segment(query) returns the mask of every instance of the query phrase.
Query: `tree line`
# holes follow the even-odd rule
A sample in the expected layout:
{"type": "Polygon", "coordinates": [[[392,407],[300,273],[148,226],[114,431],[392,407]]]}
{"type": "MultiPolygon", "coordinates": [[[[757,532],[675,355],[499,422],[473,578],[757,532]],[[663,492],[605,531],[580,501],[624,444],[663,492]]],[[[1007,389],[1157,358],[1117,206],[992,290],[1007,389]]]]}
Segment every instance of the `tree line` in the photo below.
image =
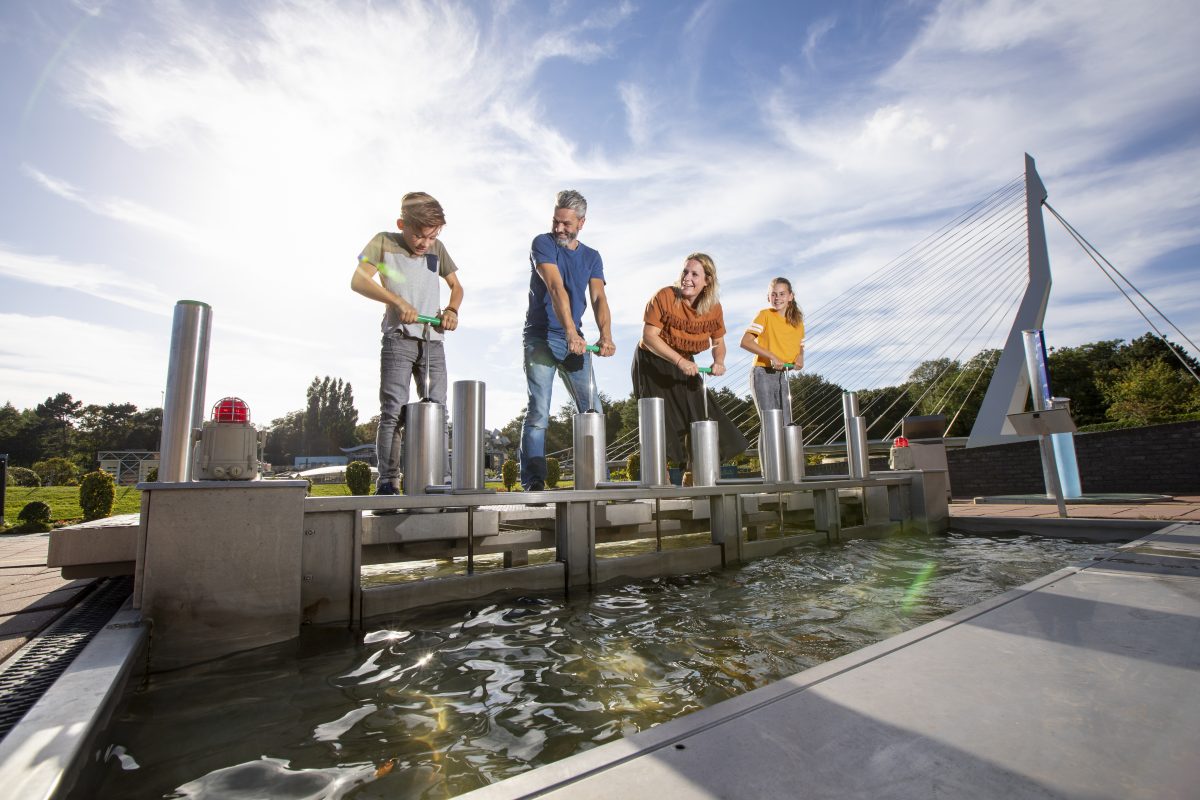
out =
{"type": "MultiPolygon", "coordinates": [[[[1051,387],[1055,396],[1070,397],[1074,420],[1079,427],[1104,425],[1131,426],[1152,424],[1200,415],[1200,383],[1188,370],[1200,375],[1200,362],[1184,353],[1186,368],[1159,337],[1148,333],[1127,343],[1119,339],[1098,341],[1074,347],[1052,348],[1047,353],[1051,387]]],[[[901,385],[857,390],[860,411],[867,420],[869,438],[879,439],[897,436],[902,418],[908,415],[946,414],[948,436],[968,436],[1001,353],[996,349],[986,349],[963,361],[946,358],[928,360],[918,365],[901,385]]],[[[846,388],[817,374],[800,372],[790,379],[795,419],[805,426],[805,440],[814,444],[845,439],[841,395],[846,388]]],[[[610,445],[623,438],[636,440],[638,420],[636,398],[614,400],[601,393],[606,415],[606,437],[610,445]]],[[[723,388],[715,392],[719,404],[752,440],[757,434],[758,417],[749,396],[723,388]]],[[[571,447],[573,408],[566,402],[550,421],[546,438],[546,453],[551,454],[571,447]]],[[[510,455],[517,451],[524,411],[501,429],[510,442],[510,455]]]]}
{"type": "MultiPolygon", "coordinates": [[[[1149,333],[1128,342],[1117,339],[1049,350],[1048,363],[1053,394],[1071,398],[1074,418],[1079,427],[1104,424],[1145,425],[1200,414],[1200,385],[1188,369],[1200,375],[1200,361],[1185,355],[1183,365],[1161,340],[1149,333]]],[[[0,408],[0,453],[7,452],[13,465],[29,467],[53,459],[65,459],[83,472],[93,469],[100,450],[157,450],[161,439],[162,409],[138,410],[134,404],[87,405],[62,392],[31,409],[18,410],[9,402],[0,408]]],[[[858,390],[860,412],[867,418],[870,438],[892,437],[904,415],[946,413],[950,436],[968,435],[1000,353],[991,348],[962,361],[944,358],[922,362],[901,385],[858,390]]],[[[336,377],[314,377],[307,389],[304,407],[272,421],[266,431],[264,460],[276,465],[290,464],[296,456],[337,455],[341,448],[374,441],[378,415],[359,425],[351,384],[336,377]]],[[[842,427],[841,386],[812,373],[799,373],[790,380],[796,417],[805,425],[806,441],[840,440],[842,427]]],[[[637,401],[631,396],[618,400],[603,394],[608,442],[637,441],[637,401]]],[[[716,392],[718,402],[743,430],[754,434],[758,419],[748,394],[722,388],[716,392]]],[[[571,448],[573,409],[568,402],[552,417],[546,436],[547,454],[571,448]]],[[[516,455],[524,411],[501,429],[509,441],[505,457],[516,455]]]]}

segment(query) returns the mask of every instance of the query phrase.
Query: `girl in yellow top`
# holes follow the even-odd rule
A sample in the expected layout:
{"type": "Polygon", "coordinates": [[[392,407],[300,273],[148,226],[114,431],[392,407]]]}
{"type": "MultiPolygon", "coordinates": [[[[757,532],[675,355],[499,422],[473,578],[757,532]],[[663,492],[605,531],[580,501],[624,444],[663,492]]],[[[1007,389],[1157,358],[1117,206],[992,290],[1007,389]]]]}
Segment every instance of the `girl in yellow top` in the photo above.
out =
{"type": "Polygon", "coordinates": [[[790,281],[779,276],[770,283],[768,298],[769,306],[758,313],[741,340],[741,347],[757,356],[751,372],[751,393],[760,417],[765,410],[783,409],[785,424],[792,424],[792,412],[787,397],[787,364],[796,369],[802,368],[804,359],[804,331],[803,314],[796,302],[790,281]]]}

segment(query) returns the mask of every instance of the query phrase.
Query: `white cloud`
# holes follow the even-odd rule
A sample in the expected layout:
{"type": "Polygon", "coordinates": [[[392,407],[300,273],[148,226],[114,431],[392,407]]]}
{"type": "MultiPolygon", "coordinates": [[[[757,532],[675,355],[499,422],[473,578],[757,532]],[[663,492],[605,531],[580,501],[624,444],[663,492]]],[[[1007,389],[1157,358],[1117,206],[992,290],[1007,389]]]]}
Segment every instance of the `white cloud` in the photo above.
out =
{"type": "MultiPolygon", "coordinates": [[[[459,4],[410,2],[376,7],[310,1],[261,6],[232,26],[182,3],[156,6],[161,35],[74,51],[67,94],[150,164],[170,163],[156,203],[130,189],[87,190],[30,167],[45,189],[108,217],[170,233],[173,220],[203,234],[203,244],[173,252],[150,290],[98,264],[94,276],[65,260],[0,252],[0,271],[23,280],[76,288],[165,315],[176,297],[208,298],[227,344],[213,345],[219,381],[252,389],[269,417],[298,407],[312,374],[340,375],[353,381],[364,417],[370,416],[376,382],[378,306],[348,291],[355,254],[375,231],[392,227],[401,193],[422,188],[442,199],[451,221],[442,236],[459,264],[467,293],[461,328],[448,343],[452,376],[489,380],[489,427],[503,425],[525,401],[518,348],[528,282],[527,243],[548,221],[552,194],[568,184],[584,189],[591,206],[585,240],[604,254],[621,355],[601,363],[601,385],[613,395],[628,391],[628,364],[646,298],[674,277],[686,253],[703,248],[718,259],[731,331],[745,323],[760,305],[766,277],[793,276],[809,317],[818,322],[822,304],[889,261],[965,207],[1020,173],[1022,151],[1037,154],[1054,201],[1082,230],[1112,234],[1111,256],[1134,274],[1167,252],[1196,244],[1196,148],[1188,145],[1155,160],[1123,156],[1162,123],[1194,109],[1196,22],[1182,3],[1155,14],[1118,4],[944,3],[897,62],[822,104],[787,78],[761,96],[760,117],[732,130],[713,123],[698,79],[726,8],[709,0],[680,22],[679,52],[666,55],[683,79],[653,82],[623,69],[622,32],[640,13],[626,2],[576,19],[565,5],[548,25],[513,3],[476,15],[459,4]],[[606,152],[604,143],[570,135],[544,79],[566,60],[611,74],[613,115],[623,114],[632,147],[606,152]]],[[[1089,285],[1079,261],[1053,254],[1056,273],[1054,314],[1073,307],[1064,300],[1089,285]]],[[[800,58],[838,46],[839,17],[811,21],[800,58]]]]}
{"type": "Polygon", "coordinates": [[[29,408],[64,390],[85,403],[133,402],[142,408],[161,405],[161,392],[165,384],[165,358],[167,343],[151,336],[129,330],[127,326],[99,325],[59,316],[34,316],[0,312],[0,343],[0,370],[0,383],[5,393],[0,402],[11,402],[19,408],[29,408]],[[159,364],[162,374],[154,375],[159,364]]]}
{"type": "Polygon", "coordinates": [[[51,176],[28,164],[23,164],[23,170],[41,186],[56,195],[81,205],[93,213],[121,222],[149,229],[181,239],[191,244],[198,244],[201,238],[192,226],[168,215],[127,199],[113,197],[97,199],[88,198],[76,187],[64,180],[51,176]]]}
{"type": "Polygon", "coordinates": [[[27,283],[81,292],[119,305],[153,314],[167,315],[173,302],[154,288],[108,265],[70,262],[53,256],[24,254],[10,250],[0,244],[0,275],[27,283]]]}

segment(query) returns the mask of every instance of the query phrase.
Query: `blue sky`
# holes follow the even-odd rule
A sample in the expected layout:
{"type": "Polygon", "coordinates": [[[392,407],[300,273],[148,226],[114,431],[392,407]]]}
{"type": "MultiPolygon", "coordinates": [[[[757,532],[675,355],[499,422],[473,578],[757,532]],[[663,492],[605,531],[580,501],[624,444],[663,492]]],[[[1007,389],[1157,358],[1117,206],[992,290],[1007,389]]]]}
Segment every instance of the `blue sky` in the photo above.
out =
{"type": "MultiPolygon", "coordinates": [[[[1053,204],[1190,335],[1200,335],[1200,22],[1187,2],[617,2],[102,2],[98,0],[7,0],[0,13],[0,399],[26,408],[61,390],[87,402],[160,403],[172,309],[176,299],[203,299],[215,308],[208,400],[239,394],[262,423],[299,407],[314,374],[351,380],[362,420],[376,413],[379,307],[348,290],[356,255],[375,231],[392,229],[403,192],[420,189],[437,195],[449,214],[443,240],[459,264],[467,296],[448,350],[451,378],[488,381],[488,427],[507,423],[525,403],[519,355],[531,238],[546,228],[558,188],[578,187],[591,203],[583,237],[604,256],[619,355],[599,364],[601,389],[625,397],[644,303],[696,249],[715,255],[732,340],[762,305],[770,276],[791,276],[812,324],[827,301],[1023,171],[1023,152],[1033,153],[1053,204]]],[[[1051,346],[1140,335],[1147,327],[1048,218],[1055,283],[1045,328],[1051,346]]]]}

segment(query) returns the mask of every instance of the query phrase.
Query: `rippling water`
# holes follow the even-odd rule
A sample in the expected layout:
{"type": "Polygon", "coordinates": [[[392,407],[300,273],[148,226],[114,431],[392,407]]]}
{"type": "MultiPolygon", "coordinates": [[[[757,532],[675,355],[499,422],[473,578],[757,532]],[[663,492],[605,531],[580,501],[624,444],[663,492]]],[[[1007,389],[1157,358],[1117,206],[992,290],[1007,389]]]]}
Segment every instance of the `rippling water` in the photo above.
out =
{"type": "Polygon", "coordinates": [[[952,535],[851,541],[836,547],[802,547],[734,569],[623,584],[594,593],[439,607],[397,617],[357,640],[335,633],[309,635],[296,644],[265,649],[154,677],[136,693],[101,743],[102,775],[89,780],[85,796],[107,798],[446,798],[565,757],[748,691],[941,616],[1108,549],[1101,546],[1025,537],[997,539],[952,535]]]}

